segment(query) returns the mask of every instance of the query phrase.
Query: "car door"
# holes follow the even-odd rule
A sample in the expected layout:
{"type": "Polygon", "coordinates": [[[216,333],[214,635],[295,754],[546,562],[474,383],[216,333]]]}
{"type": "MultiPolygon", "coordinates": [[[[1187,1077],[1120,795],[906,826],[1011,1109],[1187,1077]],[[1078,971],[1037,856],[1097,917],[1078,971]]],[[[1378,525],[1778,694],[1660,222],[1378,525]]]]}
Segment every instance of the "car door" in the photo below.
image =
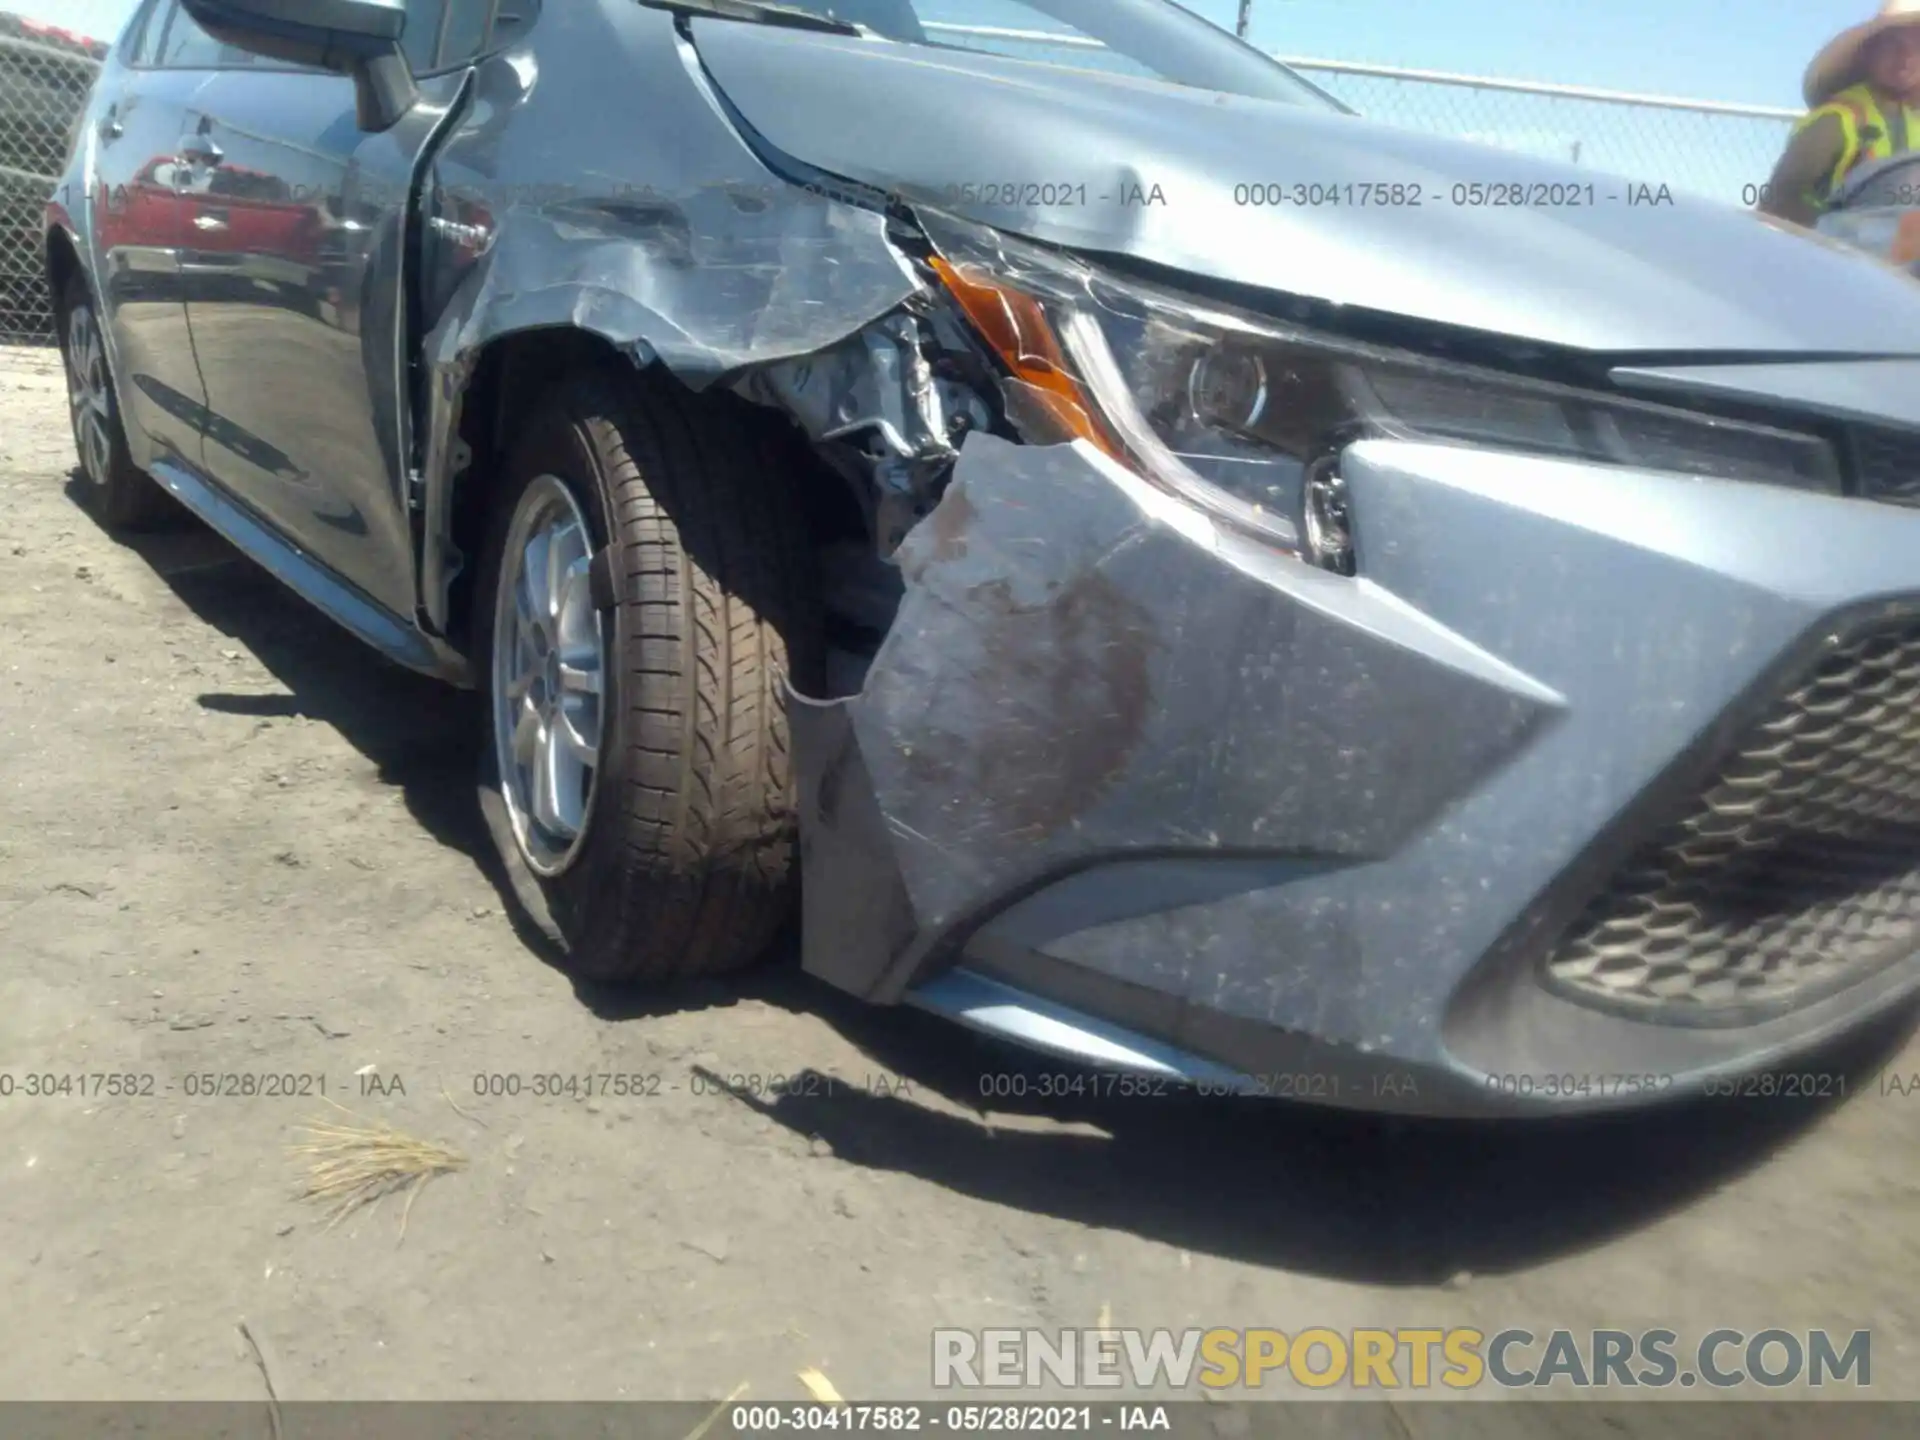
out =
{"type": "Polygon", "coordinates": [[[186,237],[187,203],[179,189],[178,141],[189,106],[205,75],[177,62],[193,60],[195,26],[177,11],[177,0],[150,0],[128,33],[117,71],[108,70],[109,102],[94,114],[94,133],[82,142],[93,145],[92,270],[113,333],[121,375],[121,400],[130,420],[129,439],[141,464],[167,454],[201,468],[201,432],[206,398],[190,339],[181,273],[181,248],[186,237]]]}
{"type": "MultiPolygon", "coordinates": [[[[388,133],[364,134],[356,124],[354,85],[345,77],[247,58],[225,67],[198,93],[181,140],[182,154],[198,169],[183,255],[189,323],[207,387],[206,466],[211,477],[330,570],[396,615],[414,612],[413,545],[406,490],[402,275],[413,176],[444,109],[457,95],[465,66],[439,64],[449,0],[409,0],[405,46],[419,78],[424,102],[388,133]]],[[[452,0],[458,11],[480,10],[482,34],[492,0],[452,0]]]]}

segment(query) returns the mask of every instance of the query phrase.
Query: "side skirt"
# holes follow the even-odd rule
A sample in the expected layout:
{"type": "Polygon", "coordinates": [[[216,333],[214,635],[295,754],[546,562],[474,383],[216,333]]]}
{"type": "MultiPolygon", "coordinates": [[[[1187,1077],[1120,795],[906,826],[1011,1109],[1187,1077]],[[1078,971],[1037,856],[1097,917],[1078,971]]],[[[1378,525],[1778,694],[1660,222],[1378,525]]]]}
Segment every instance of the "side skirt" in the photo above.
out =
{"type": "Polygon", "coordinates": [[[403,667],[466,688],[473,684],[465,659],[349,584],[282,537],[224,491],[172,458],[155,462],[150,473],[159,484],[220,535],[300,597],[368,645],[403,667]]]}

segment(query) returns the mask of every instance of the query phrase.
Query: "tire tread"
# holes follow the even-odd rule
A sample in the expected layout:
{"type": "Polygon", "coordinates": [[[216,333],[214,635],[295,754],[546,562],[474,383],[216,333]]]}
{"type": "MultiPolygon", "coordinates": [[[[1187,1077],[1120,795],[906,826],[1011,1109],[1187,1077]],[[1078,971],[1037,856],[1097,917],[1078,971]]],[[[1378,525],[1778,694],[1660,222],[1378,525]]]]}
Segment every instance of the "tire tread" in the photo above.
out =
{"type": "MultiPolygon", "coordinates": [[[[803,560],[808,554],[803,522],[772,461],[755,416],[725,413],[718,404],[662,378],[595,368],[563,378],[550,395],[551,418],[584,440],[598,468],[619,590],[619,613],[608,663],[622,678],[608,743],[619,743],[617,797],[600,796],[592,823],[611,828],[610,858],[580,864],[554,882],[555,914],[577,969],[597,980],[654,983],[733,971],[762,955],[791,915],[797,874],[794,782],[782,681],[790,666],[789,637],[810,655],[817,621],[803,560]]],[[[545,442],[537,420],[511,473],[529,479],[545,442]]]]}

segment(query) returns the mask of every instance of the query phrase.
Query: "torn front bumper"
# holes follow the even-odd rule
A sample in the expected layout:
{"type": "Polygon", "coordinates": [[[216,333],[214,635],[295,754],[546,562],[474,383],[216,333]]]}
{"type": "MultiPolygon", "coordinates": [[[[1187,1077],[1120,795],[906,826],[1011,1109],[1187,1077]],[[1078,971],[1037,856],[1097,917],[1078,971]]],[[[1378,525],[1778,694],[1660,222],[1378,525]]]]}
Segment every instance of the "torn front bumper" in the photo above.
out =
{"type": "Polygon", "coordinates": [[[1543,958],[1591,898],[1821,651],[1836,626],[1905,623],[1920,512],[1800,492],[1403,442],[1364,442],[1344,458],[1362,579],[1337,577],[1218,529],[1084,445],[1033,448],[975,436],[944,499],[900,551],[907,599],[858,696],[793,706],[806,867],[806,968],[839,987],[880,1002],[912,1000],[1033,1044],[1106,1064],[1360,1106],[1434,1113],[1642,1101],[1805,1049],[1915,989],[1910,953],[1779,1013],[1736,1024],[1674,1024],[1593,1006],[1546,983],[1543,958]]]}

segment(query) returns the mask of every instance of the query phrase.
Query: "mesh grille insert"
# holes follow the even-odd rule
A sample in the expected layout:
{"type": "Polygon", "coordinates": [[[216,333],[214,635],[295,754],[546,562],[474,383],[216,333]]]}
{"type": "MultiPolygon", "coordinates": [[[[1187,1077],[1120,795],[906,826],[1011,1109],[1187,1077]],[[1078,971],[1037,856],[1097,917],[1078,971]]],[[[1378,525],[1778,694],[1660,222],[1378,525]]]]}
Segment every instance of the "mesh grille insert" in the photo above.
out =
{"type": "Polygon", "coordinates": [[[1545,963],[1549,984],[1570,996],[1668,1021],[1735,1019],[1737,1010],[1791,1008],[1860,978],[1920,947],[1920,621],[1907,620],[1898,628],[1854,637],[1835,650],[1765,718],[1678,820],[1635,854],[1580,917],[1545,963]]]}

